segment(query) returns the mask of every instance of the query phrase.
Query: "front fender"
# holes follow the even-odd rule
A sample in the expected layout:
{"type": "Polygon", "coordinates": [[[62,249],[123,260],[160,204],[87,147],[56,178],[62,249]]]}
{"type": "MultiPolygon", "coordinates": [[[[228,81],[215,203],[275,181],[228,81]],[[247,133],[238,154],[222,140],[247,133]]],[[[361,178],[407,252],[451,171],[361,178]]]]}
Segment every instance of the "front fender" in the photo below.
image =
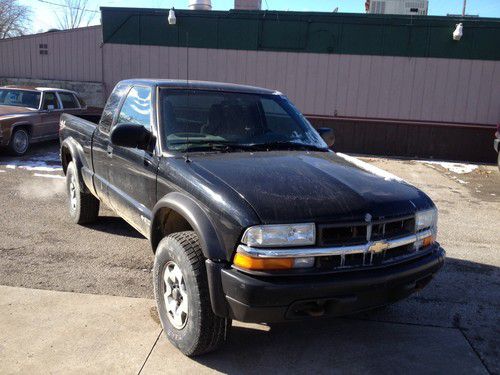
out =
{"type": "Polygon", "coordinates": [[[197,234],[199,238],[205,258],[217,261],[225,261],[226,253],[223,244],[218,235],[213,224],[209,218],[208,213],[191,197],[179,192],[171,192],[158,201],[153,210],[150,238],[153,250],[155,250],[162,237],[162,230],[161,225],[162,215],[171,210],[175,211],[187,221],[197,234]]]}

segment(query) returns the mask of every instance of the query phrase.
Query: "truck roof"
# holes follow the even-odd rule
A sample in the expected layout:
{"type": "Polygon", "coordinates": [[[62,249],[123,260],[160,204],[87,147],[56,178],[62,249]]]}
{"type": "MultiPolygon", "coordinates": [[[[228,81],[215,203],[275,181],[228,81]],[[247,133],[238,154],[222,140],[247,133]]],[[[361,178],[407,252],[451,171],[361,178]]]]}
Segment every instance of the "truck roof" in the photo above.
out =
{"type": "Polygon", "coordinates": [[[235,92],[259,94],[272,94],[277,95],[282,94],[278,91],[264,88],[238,84],[192,80],[186,81],[188,80],[158,79],[131,79],[120,81],[120,83],[135,84],[139,84],[151,86],[167,88],[192,89],[235,92]]]}

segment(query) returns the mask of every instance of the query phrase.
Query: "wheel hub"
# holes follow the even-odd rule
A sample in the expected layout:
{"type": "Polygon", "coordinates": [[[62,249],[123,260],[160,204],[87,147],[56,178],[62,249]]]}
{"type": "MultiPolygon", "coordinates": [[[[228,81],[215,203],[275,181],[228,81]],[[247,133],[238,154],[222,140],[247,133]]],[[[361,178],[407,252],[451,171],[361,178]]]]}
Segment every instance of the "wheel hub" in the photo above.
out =
{"type": "Polygon", "coordinates": [[[76,210],[77,202],[77,193],[74,175],[70,181],[69,190],[70,200],[70,204],[71,208],[73,211],[76,210]]]}
{"type": "Polygon", "coordinates": [[[16,152],[20,153],[24,153],[26,150],[28,146],[28,141],[26,133],[25,134],[23,131],[19,131],[15,133],[13,141],[13,146],[16,152]]]}
{"type": "Polygon", "coordinates": [[[167,312],[167,316],[171,324],[177,329],[181,329],[186,325],[188,318],[188,297],[184,278],[181,270],[175,262],[171,261],[165,265],[163,274],[164,288],[164,305],[167,312]]]}

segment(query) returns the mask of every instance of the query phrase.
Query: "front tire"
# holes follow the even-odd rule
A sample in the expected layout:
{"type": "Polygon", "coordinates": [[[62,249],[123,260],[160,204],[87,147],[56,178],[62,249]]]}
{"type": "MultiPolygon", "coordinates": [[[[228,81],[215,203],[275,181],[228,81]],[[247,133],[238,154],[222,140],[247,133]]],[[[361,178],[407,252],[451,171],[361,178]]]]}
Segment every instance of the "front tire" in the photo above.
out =
{"type": "Polygon", "coordinates": [[[66,179],[66,185],[68,197],[68,208],[70,217],[73,222],[79,224],[84,224],[96,221],[99,211],[100,201],[90,193],[84,193],[80,184],[75,163],[70,161],[67,168],[66,179]]]}
{"type": "Polygon", "coordinates": [[[156,252],[153,270],[155,295],[160,319],[164,330],[170,342],[187,356],[194,356],[204,354],[216,350],[226,341],[231,325],[231,320],[217,316],[212,312],[205,261],[197,234],[191,230],[172,234],[163,239],[159,244],[156,252]]]}
{"type": "Polygon", "coordinates": [[[16,128],[12,134],[8,147],[10,153],[16,156],[23,156],[28,151],[30,143],[29,132],[24,128],[16,128]]]}

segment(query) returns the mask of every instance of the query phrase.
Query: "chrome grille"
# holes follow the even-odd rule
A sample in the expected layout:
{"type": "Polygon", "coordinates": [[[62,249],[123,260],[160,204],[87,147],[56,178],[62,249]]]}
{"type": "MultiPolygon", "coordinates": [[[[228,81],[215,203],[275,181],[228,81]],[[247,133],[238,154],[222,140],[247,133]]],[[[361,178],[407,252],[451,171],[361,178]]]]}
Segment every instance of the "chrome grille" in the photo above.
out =
{"type": "MultiPolygon", "coordinates": [[[[391,240],[410,236],[415,234],[415,216],[408,216],[370,222],[360,222],[348,224],[318,224],[318,245],[323,247],[334,246],[344,246],[361,245],[376,241],[391,240]]],[[[380,253],[364,252],[342,253],[338,255],[333,255],[316,258],[316,267],[320,269],[355,268],[355,267],[374,266],[392,262],[415,254],[417,250],[413,243],[387,249],[380,253]]]]}

